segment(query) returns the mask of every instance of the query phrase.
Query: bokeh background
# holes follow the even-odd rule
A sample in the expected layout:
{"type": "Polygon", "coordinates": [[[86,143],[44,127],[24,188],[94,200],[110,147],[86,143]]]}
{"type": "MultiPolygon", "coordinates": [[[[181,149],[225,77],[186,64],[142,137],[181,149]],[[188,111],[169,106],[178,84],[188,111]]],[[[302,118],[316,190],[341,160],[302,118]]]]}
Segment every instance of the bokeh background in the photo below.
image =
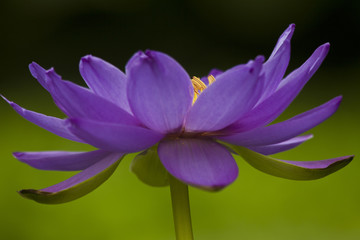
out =
{"type": "MultiPolygon", "coordinates": [[[[29,109],[60,117],[64,116],[56,108],[48,94],[31,76],[27,67],[32,60],[47,68],[53,67],[65,78],[83,85],[78,69],[78,63],[81,56],[92,54],[108,61],[122,69],[133,53],[140,49],[154,49],[168,53],[180,62],[191,75],[203,76],[213,67],[226,69],[261,54],[269,56],[280,34],[291,23],[296,23],[297,27],[292,42],[292,56],[289,72],[303,63],[316,47],[326,42],[331,42],[331,49],[326,61],[290,107],[279,119],[285,119],[318,105],[340,94],[345,97],[338,112],[324,123],[310,131],[315,134],[315,138],[295,149],[275,156],[280,158],[294,160],[316,160],[351,154],[360,155],[360,98],[359,94],[360,70],[359,45],[360,1],[342,0],[287,0],[273,1],[261,0],[245,1],[227,0],[217,1],[195,0],[182,1],[150,0],[104,0],[100,1],[84,0],[40,0],[36,1],[2,0],[0,4],[0,90],[1,94],[29,109]]],[[[71,150],[91,150],[91,147],[62,139],[22,119],[3,100],[0,104],[1,123],[0,168],[0,239],[8,240],[79,239],[130,239],[174,239],[169,188],[152,188],[141,183],[129,170],[129,164],[133,155],[128,156],[109,180],[94,192],[74,202],[53,206],[43,205],[21,198],[15,191],[25,188],[42,188],[57,183],[75,173],[38,171],[16,161],[10,153],[14,151],[71,150]]],[[[291,181],[270,176],[260,172],[238,159],[240,173],[237,181],[219,193],[211,193],[191,188],[190,193],[195,239],[303,240],[338,239],[352,240],[360,239],[360,160],[356,159],[344,169],[326,178],[309,182],[291,181]]]]}

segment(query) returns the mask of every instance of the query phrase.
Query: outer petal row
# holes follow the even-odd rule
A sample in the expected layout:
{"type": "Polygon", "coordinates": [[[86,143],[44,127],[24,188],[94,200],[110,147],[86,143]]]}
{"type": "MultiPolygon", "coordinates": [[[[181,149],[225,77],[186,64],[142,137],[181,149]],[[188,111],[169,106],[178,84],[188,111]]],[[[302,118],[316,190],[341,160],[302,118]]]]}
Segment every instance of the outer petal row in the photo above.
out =
{"type": "Polygon", "coordinates": [[[252,151],[243,147],[224,143],[226,145],[241,156],[242,158],[255,168],[261,171],[271,175],[288,179],[297,180],[312,180],[321,178],[335,172],[340,169],[344,167],[352,161],[353,156],[347,156],[331,159],[316,161],[295,161],[281,160],[262,155],[258,153],[252,151]]]}
{"type": "Polygon", "coordinates": [[[316,71],[328,53],[329,47],[328,43],[319,47],[304,64],[286,77],[280,84],[277,90],[270,96],[260,103],[248,113],[234,123],[230,128],[232,132],[238,132],[247,131],[262,126],[264,126],[271,122],[276,118],[286,109],[316,71]]]}
{"type": "Polygon", "coordinates": [[[64,181],[55,185],[40,190],[28,189],[22,190],[19,192],[22,196],[26,198],[31,199],[40,203],[51,204],[56,204],[68,202],[74,200],[83,196],[94,190],[109,178],[115,170],[124,155],[120,153],[114,153],[107,156],[100,161],[89,167],[83,171],[64,181]]]}
{"type": "Polygon", "coordinates": [[[68,171],[76,171],[83,170],[91,166],[108,156],[112,155],[113,153],[101,150],[95,150],[97,151],[83,152],[67,152],[61,151],[39,152],[13,152],[14,157],[20,161],[25,163],[35,168],[43,170],[68,171]]]}
{"type": "Polygon", "coordinates": [[[75,135],[89,144],[101,149],[117,152],[124,152],[128,153],[133,152],[137,152],[148,148],[154,145],[165,136],[152,130],[136,126],[131,126],[120,124],[106,123],[93,121],[85,119],[69,119],[67,122],[69,130],[75,135]]]}
{"type": "Polygon", "coordinates": [[[265,83],[264,90],[261,97],[260,101],[264,100],[274,92],[277,88],[284,75],[288,65],[290,58],[290,41],[295,29],[295,25],[291,24],[284,32],[280,37],[273,51],[268,60],[264,63],[261,75],[262,74],[265,74],[265,83]]]}
{"type": "Polygon", "coordinates": [[[86,119],[61,119],[26,110],[3,97],[14,109],[16,112],[29,121],[55,134],[70,140],[87,143],[102,149],[119,152],[135,152],[143,150],[155,144],[164,137],[164,135],[148,129],[138,126],[131,126],[122,124],[118,124],[99,122],[86,119]]]}
{"type": "Polygon", "coordinates": [[[50,88],[55,101],[62,106],[62,108],[66,111],[65,113],[70,117],[80,117],[100,121],[118,123],[132,125],[137,125],[138,123],[135,118],[125,111],[119,107],[103,98],[96,95],[87,89],[79,86],[71,82],[65,81],[59,81],[53,78],[49,78],[49,84],[50,88]]]}
{"type": "Polygon", "coordinates": [[[61,137],[71,140],[79,142],[83,142],[83,140],[81,140],[69,131],[66,127],[66,120],[60,119],[55,117],[47,116],[42,114],[27,110],[21,107],[15,103],[8,100],[4,97],[2,96],[4,100],[8,102],[13,109],[20,115],[27,120],[61,137]]]}
{"type": "Polygon", "coordinates": [[[289,150],[296,147],[306,141],[312,138],[314,136],[310,134],[311,135],[306,135],[293,138],[289,140],[284,141],[280,143],[273,144],[260,146],[250,146],[248,147],[249,149],[262,154],[267,155],[275,154],[281,152],[289,150]]]}
{"type": "Polygon", "coordinates": [[[331,100],[324,104],[304,113],[298,115],[288,120],[265,127],[255,129],[250,131],[223,137],[218,138],[222,140],[228,142],[232,144],[246,146],[253,146],[273,144],[281,142],[287,140],[296,136],[314,127],[322,122],[331,116],[337,109],[341,101],[342,97],[340,96],[331,100]]]}
{"type": "Polygon", "coordinates": [[[91,90],[96,94],[116,104],[126,111],[131,113],[127,97],[127,92],[126,88],[127,80],[125,74],[117,68],[109,63],[99,58],[89,55],[81,59],[79,68],[82,76],[85,81],[91,90]]]}
{"type": "Polygon", "coordinates": [[[94,120],[109,122],[113,122],[132,125],[139,125],[138,121],[131,115],[120,107],[102,97],[99,96],[87,89],[77,85],[71,82],[62,80],[61,78],[53,69],[45,70],[35,63],[33,63],[29,66],[34,77],[36,77],[41,84],[49,91],[58,107],[69,117],[77,117],[88,118],[94,120]]]}

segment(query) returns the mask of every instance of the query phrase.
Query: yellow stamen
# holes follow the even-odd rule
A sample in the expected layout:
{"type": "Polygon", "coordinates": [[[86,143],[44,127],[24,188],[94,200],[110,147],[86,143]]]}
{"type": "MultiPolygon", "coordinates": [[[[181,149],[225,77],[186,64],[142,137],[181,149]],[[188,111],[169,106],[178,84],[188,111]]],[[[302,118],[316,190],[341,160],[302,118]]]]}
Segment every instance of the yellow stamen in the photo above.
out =
{"type": "MultiPolygon", "coordinates": [[[[194,88],[194,92],[193,103],[191,104],[194,104],[198,97],[201,93],[203,91],[207,88],[207,87],[204,82],[201,81],[200,78],[194,76],[191,80],[192,84],[194,88]]],[[[214,81],[215,83],[215,78],[211,75],[208,76],[209,85],[211,85],[214,81]]]]}
{"type": "Polygon", "coordinates": [[[215,83],[215,77],[213,75],[209,75],[208,78],[209,85],[211,85],[214,81],[215,83]]]}

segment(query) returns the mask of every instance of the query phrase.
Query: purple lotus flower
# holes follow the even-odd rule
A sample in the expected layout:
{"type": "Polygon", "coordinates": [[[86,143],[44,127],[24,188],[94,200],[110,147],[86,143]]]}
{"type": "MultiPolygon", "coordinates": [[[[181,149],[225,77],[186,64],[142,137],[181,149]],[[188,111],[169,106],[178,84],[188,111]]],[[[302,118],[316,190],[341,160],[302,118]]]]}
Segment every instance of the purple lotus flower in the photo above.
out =
{"type": "Polygon", "coordinates": [[[290,179],[307,180],[323,177],[343,167],[352,160],[352,156],[311,162],[279,160],[266,156],[293,148],[311,138],[313,135],[299,135],[319,124],[331,116],[337,109],[341,100],[341,95],[311,110],[279,123],[268,125],[285,110],[320,66],[329,50],[329,43],[318,47],[305,63],[284,78],[290,55],[290,41],[295,27],[291,24],[280,37],[270,57],[264,63],[264,57],[259,56],[245,64],[238,65],[226,71],[212,70],[208,76],[200,79],[195,77],[191,78],[181,65],[168,55],[155,51],[136,52],[126,65],[125,74],[114,66],[96,57],[89,55],[82,58],[80,64],[80,72],[89,88],[85,88],[64,80],[52,69],[46,70],[35,63],[30,64],[30,72],[52,96],[57,106],[67,115],[68,119],[60,119],[27,110],[12,102],[7,100],[17,113],[37,125],[53,133],[70,140],[89,144],[99,149],[91,152],[17,152],[13,155],[21,161],[39,169],[65,171],[82,171],[61,183],[39,190],[25,190],[19,191],[23,196],[43,203],[61,203],[81,197],[96,188],[109,177],[126,154],[142,151],[132,162],[132,171],[143,181],[151,185],[159,186],[168,184],[168,173],[180,181],[193,186],[210,190],[220,189],[232,183],[238,177],[238,168],[232,154],[238,154],[255,168],[273,175],[290,179]]]}

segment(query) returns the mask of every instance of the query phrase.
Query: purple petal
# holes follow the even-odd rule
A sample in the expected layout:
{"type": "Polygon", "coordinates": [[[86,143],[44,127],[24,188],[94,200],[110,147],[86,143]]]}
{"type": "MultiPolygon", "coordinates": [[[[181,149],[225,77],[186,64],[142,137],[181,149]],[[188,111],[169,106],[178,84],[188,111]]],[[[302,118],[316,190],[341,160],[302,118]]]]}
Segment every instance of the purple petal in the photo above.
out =
{"type": "Polygon", "coordinates": [[[236,145],[247,146],[251,146],[266,145],[278,143],[287,140],[296,136],[314,127],[322,122],[328,118],[334,113],[335,113],[341,101],[342,97],[340,96],[331,100],[326,103],[294,117],[285,121],[281,122],[265,127],[255,129],[250,131],[223,137],[218,138],[222,140],[236,145]]]}
{"type": "Polygon", "coordinates": [[[50,91],[49,89],[48,82],[48,78],[46,74],[48,71],[52,71],[53,73],[53,77],[57,78],[59,81],[61,78],[61,77],[55,73],[53,68],[47,70],[43,68],[38,64],[35,62],[31,62],[33,63],[29,64],[29,69],[33,77],[37,79],[40,84],[48,91],[50,91]]]}
{"type": "Polygon", "coordinates": [[[237,178],[238,172],[238,168],[235,161],[229,151],[223,146],[211,140],[197,139],[182,139],[178,139],[163,141],[159,143],[158,152],[161,161],[169,173],[181,181],[194,186],[211,190],[215,190],[220,189],[230,184],[237,178]]]}
{"type": "Polygon", "coordinates": [[[84,141],[98,148],[111,151],[122,152],[137,152],[148,148],[154,145],[164,137],[163,135],[152,130],[141,127],[109,123],[97,122],[85,119],[68,119],[68,127],[71,132],[84,141]]]}
{"type": "Polygon", "coordinates": [[[339,162],[349,160],[351,161],[352,160],[354,156],[352,155],[348,155],[350,156],[345,156],[336,158],[323,160],[311,161],[299,161],[281,160],[277,159],[277,160],[300,167],[310,169],[325,169],[334,164],[339,162]]]}
{"type": "Polygon", "coordinates": [[[62,81],[61,76],[58,75],[53,68],[47,70],[41,67],[41,66],[34,62],[32,62],[29,66],[30,71],[34,78],[36,78],[41,85],[50,93],[53,98],[55,103],[58,107],[63,113],[67,114],[67,109],[61,103],[61,101],[57,101],[57,98],[56,93],[53,92],[50,85],[49,80],[50,77],[54,79],[54,81],[62,81]]]}
{"type": "Polygon", "coordinates": [[[172,58],[162,53],[153,51],[146,51],[145,53],[139,52],[132,57],[126,67],[126,73],[128,77],[128,95],[130,105],[133,113],[144,125],[159,132],[170,132],[179,130],[183,124],[184,118],[188,110],[191,106],[193,98],[193,89],[190,78],[184,69],[172,58]]]}
{"type": "Polygon", "coordinates": [[[70,117],[88,118],[93,120],[131,125],[135,125],[139,124],[135,118],[127,112],[113,103],[95,94],[88,89],[79,86],[71,82],[57,79],[53,77],[53,71],[47,72],[48,80],[48,84],[55,102],[62,107],[63,111],[70,117]]]}
{"type": "Polygon", "coordinates": [[[286,41],[290,41],[293,35],[295,28],[295,24],[290,24],[289,26],[282,34],[279,38],[276,45],[273,50],[272,54],[270,55],[269,60],[277,54],[279,53],[279,51],[283,46],[286,41]]]}
{"type": "Polygon", "coordinates": [[[74,200],[83,196],[89,193],[98,187],[108,179],[113,173],[122,159],[126,155],[119,153],[113,153],[83,171],[72,177],[62,182],[52,186],[40,190],[30,189],[25,189],[18,192],[24,197],[36,201],[40,203],[51,204],[56,204],[68,202],[74,200]]]}
{"type": "Polygon", "coordinates": [[[328,53],[329,47],[328,43],[319,47],[305,63],[286,77],[280,84],[277,90],[270,96],[259,104],[248,113],[234,123],[230,128],[234,132],[248,131],[255,128],[266,125],[271,122],[281,114],[290,104],[311,77],[316,71],[328,53]]]}
{"type": "Polygon", "coordinates": [[[210,70],[209,74],[207,76],[201,77],[201,81],[204,82],[205,85],[208,85],[209,84],[208,80],[208,76],[211,75],[215,78],[216,78],[221,74],[224,72],[220,70],[215,68],[215,69],[210,70]]]}
{"type": "Polygon", "coordinates": [[[185,128],[189,131],[215,131],[224,128],[238,119],[243,114],[253,107],[259,98],[254,93],[259,86],[258,75],[261,69],[263,57],[257,57],[255,61],[251,61],[247,64],[237,66],[219,75],[217,80],[202,92],[189,112],[186,118],[185,128]]]}
{"type": "Polygon", "coordinates": [[[223,143],[223,144],[231,149],[241,156],[245,161],[255,168],[261,171],[271,175],[288,179],[297,180],[312,180],[322,178],[326,176],[335,172],[344,167],[351,162],[354,156],[348,156],[325,160],[315,161],[295,161],[281,160],[260,154],[244,147],[223,143]]]}
{"type": "Polygon", "coordinates": [[[265,84],[264,91],[260,100],[261,101],[265,99],[273,93],[277,88],[284,75],[288,65],[290,58],[290,41],[292,36],[295,29],[295,25],[291,24],[284,32],[280,37],[271,55],[268,60],[264,63],[261,75],[262,74],[265,74],[265,84]]]}
{"type": "Polygon", "coordinates": [[[98,174],[104,170],[109,167],[121,158],[124,155],[121,153],[112,153],[100,161],[96,163],[88,168],[70,178],[62,182],[52,186],[42,189],[41,190],[41,191],[48,192],[57,192],[62,191],[78,184],[85,181],[90,178],[98,174]]]}
{"type": "Polygon", "coordinates": [[[262,154],[267,155],[275,154],[281,152],[289,150],[296,147],[306,141],[312,138],[314,136],[310,134],[311,135],[306,135],[297,137],[275,144],[266,145],[260,146],[253,146],[255,147],[248,146],[249,149],[262,154]]]}
{"type": "Polygon", "coordinates": [[[100,150],[88,152],[67,152],[61,151],[39,152],[13,152],[14,157],[20,161],[25,163],[35,168],[43,170],[68,171],[76,171],[83,170],[98,162],[113,153],[100,150]]]}
{"type": "Polygon", "coordinates": [[[119,106],[127,112],[131,113],[127,97],[127,90],[126,88],[127,82],[125,74],[117,68],[109,63],[99,58],[89,55],[87,55],[81,59],[80,64],[80,72],[83,78],[91,90],[96,94],[114,103],[119,106]]]}
{"type": "Polygon", "coordinates": [[[3,96],[1,95],[2,98],[9,103],[12,108],[20,115],[27,120],[46,130],[55,134],[59,136],[70,140],[80,142],[84,142],[74,135],[67,129],[65,125],[66,121],[65,120],[54,117],[48,116],[35,112],[27,110],[21,107],[15,103],[10,101],[3,96]]]}

